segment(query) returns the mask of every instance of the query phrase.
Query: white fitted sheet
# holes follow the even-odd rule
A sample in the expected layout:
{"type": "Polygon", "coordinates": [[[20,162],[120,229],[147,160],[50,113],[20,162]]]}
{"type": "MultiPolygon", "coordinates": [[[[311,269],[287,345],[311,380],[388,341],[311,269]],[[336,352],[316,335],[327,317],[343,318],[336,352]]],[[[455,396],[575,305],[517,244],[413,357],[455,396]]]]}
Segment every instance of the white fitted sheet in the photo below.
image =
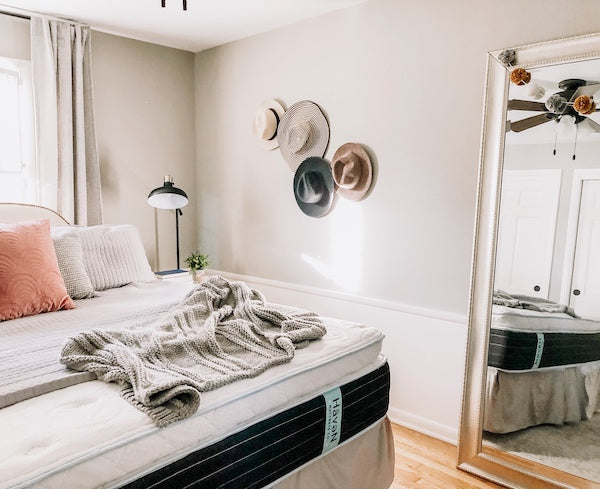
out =
{"type": "Polygon", "coordinates": [[[248,426],[316,396],[326,390],[350,381],[380,366],[385,360],[380,354],[382,335],[377,329],[353,323],[326,318],[327,333],[323,339],[312,343],[306,348],[298,350],[291,363],[271,368],[257,377],[236,382],[211,392],[204,393],[199,411],[192,417],[163,429],[155,428],[149,417],[120,398],[118,387],[95,380],[66,388],[23,401],[0,410],[0,488],[37,487],[47,489],[116,487],[143,474],[221,439],[248,426]]]}

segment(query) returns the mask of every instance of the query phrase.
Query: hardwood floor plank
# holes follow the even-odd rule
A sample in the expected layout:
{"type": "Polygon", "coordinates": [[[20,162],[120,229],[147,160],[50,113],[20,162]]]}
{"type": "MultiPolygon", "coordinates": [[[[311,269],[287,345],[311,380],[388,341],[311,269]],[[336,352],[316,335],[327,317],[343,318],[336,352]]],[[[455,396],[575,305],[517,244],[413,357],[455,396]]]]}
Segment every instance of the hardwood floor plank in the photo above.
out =
{"type": "Polygon", "coordinates": [[[395,474],[394,481],[390,489],[499,489],[503,487],[460,470],[456,468],[457,448],[453,445],[392,423],[395,449],[395,474]]]}

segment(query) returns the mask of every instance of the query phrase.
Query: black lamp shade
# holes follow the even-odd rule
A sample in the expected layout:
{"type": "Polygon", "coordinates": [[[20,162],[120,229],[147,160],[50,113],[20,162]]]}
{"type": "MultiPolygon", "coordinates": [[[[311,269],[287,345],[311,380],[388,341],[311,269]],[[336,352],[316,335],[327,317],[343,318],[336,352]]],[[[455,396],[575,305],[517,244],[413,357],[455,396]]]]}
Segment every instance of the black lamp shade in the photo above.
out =
{"type": "Polygon", "coordinates": [[[184,191],[174,186],[172,177],[167,174],[163,186],[156,188],[149,193],[148,198],[148,204],[156,208],[163,209],[179,209],[187,205],[189,202],[187,195],[184,191]]]}

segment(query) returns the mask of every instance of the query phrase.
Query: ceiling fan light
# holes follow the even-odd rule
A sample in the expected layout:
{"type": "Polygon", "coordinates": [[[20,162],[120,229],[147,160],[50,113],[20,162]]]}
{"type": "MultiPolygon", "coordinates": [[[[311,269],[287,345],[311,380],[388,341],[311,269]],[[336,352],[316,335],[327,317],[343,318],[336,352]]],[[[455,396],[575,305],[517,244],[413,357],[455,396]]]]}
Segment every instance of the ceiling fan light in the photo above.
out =
{"type": "Polygon", "coordinates": [[[553,94],[546,100],[545,105],[548,111],[555,114],[560,114],[564,112],[567,107],[567,100],[559,94],[553,94]]]}
{"type": "Polygon", "coordinates": [[[523,68],[516,68],[511,72],[510,77],[511,82],[519,86],[527,84],[531,81],[531,73],[523,68]]]}
{"type": "Polygon", "coordinates": [[[540,85],[534,82],[527,85],[527,95],[532,98],[536,100],[542,99],[546,92],[546,89],[540,85]]]}
{"type": "Polygon", "coordinates": [[[596,105],[592,98],[586,95],[581,95],[574,100],[573,106],[574,110],[583,115],[587,115],[595,112],[596,105]]]}

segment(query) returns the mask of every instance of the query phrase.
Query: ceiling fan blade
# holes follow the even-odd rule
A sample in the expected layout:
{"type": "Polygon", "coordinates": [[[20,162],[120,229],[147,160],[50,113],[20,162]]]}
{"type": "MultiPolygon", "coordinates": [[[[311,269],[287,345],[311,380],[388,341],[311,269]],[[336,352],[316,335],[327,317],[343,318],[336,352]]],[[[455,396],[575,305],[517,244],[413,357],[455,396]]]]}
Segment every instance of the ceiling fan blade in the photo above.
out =
{"type": "Polygon", "coordinates": [[[508,110],[513,110],[536,111],[547,111],[544,103],[532,101],[514,99],[512,100],[508,100],[507,106],[508,110]]]}
{"type": "Polygon", "coordinates": [[[579,87],[571,97],[570,101],[574,101],[578,97],[582,95],[586,95],[591,98],[600,88],[600,83],[596,83],[592,83],[579,87]]]}
{"type": "Polygon", "coordinates": [[[592,130],[596,132],[600,132],[600,124],[588,117],[584,120],[587,122],[585,122],[592,130]]]}
{"type": "Polygon", "coordinates": [[[543,124],[553,119],[546,114],[539,114],[534,116],[514,122],[510,122],[510,130],[516,132],[520,132],[533,127],[543,124]]]}

